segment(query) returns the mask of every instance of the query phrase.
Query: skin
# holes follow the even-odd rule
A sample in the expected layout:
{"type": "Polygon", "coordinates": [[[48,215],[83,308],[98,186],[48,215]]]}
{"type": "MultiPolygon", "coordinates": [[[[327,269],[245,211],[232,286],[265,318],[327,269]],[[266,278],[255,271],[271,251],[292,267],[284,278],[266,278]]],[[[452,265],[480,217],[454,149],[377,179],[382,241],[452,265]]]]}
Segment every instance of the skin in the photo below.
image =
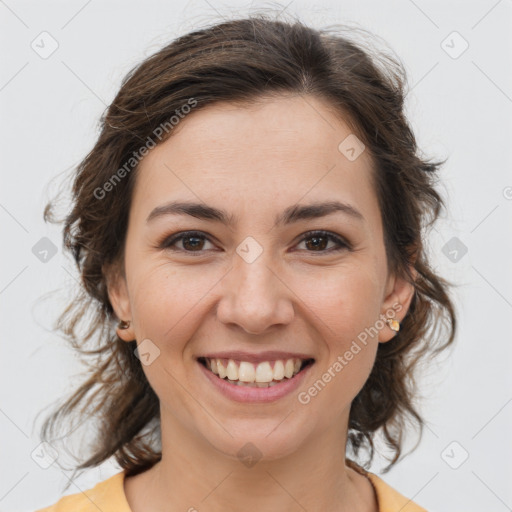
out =
{"type": "Polygon", "coordinates": [[[378,510],[372,485],[367,478],[347,467],[344,460],[350,405],[370,374],[379,344],[391,341],[395,334],[386,324],[307,405],[299,403],[295,392],[269,404],[243,404],[222,396],[203,375],[195,358],[207,352],[235,349],[248,351],[287,350],[309,354],[317,360],[300,391],[308,390],[359,335],[399,303],[403,307],[394,317],[400,321],[405,316],[415,289],[410,284],[388,272],[380,210],[370,179],[372,162],[367,151],[351,162],[337,148],[352,131],[327,103],[315,97],[291,95],[264,99],[257,104],[243,107],[223,102],[191,113],[174,129],[173,136],[153,149],[141,162],[131,206],[125,250],[124,274],[109,274],[109,297],[118,318],[131,321],[129,329],[117,331],[124,341],[151,339],[161,353],[151,364],[142,367],[161,404],[162,460],[148,471],[125,480],[125,494],[133,512],[195,509],[212,512],[231,510],[366,512],[378,510]],[[230,228],[217,221],[170,215],[145,222],[153,208],[177,199],[203,202],[238,216],[238,222],[230,228]],[[338,199],[362,212],[363,222],[340,212],[273,228],[274,217],[290,205],[338,199]],[[333,251],[337,243],[326,240],[319,250],[305,232],[324,229],[349,241],[352,248],[333,251]],[[247,263],[235,250],[248,235],[256,239],[264,251],[253,263],[247,263]],[[200,231],[206,237],[193,247],[190,239],[176,241],[173,249],[157,247],[165,236],[190,230],[200,231]],[[250,469],[241,463],[236,453],[249,441],[262,452],[262,458],[250,469]]]}

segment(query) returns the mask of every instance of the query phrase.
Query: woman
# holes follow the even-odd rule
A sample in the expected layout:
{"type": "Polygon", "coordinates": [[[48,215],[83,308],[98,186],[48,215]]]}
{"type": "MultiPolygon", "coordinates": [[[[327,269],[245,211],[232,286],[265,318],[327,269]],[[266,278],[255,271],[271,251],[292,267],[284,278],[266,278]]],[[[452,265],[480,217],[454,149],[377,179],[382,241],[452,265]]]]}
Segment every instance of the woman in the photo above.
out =
{"type": "Polygon", "coordinates": [[[186,510],[343,511],[425,511],[366,469],[374,456],[374,435],[380,431],[394,455],[387,470],[399,460],[407,422],[414,420],[421,429],[424,422],[414,407],[414,371],[422,357],[439,352],[453,342],[456,321],[446,282],[431,269],[424,250],[424,229],[437,218],[443,203],[433,186],[440,163],[422,160],[403,110],[405,75],[398,59],[372,52],[338,34],[256,16],[226,22],[182,36],[143,62],[127,76],[102,121],[102,130],[96,145],[79,166],[73,188],[74,207],[65,220],[64,239],[82,274],[84,290],[61,316],[60,325],[84,358],[93,358],[88,379],[43,426],[42,436],[50,445],[65,416],[87,419],[91,405],[97,422],[91,455],[76,469],[92,468],[113,456],[123,470],[84,493],[69,495],[44,511],[96,510],[126,512],[186,510]],[[88,307],[93,321],[85,338],[76,331],[88,307]],[[345,454],[369,451],[367,463],[359,465],[345,454]],[[101,348],[85,348],[95,338],[101,348]],[[448,332],[436,329],[444,318],[448,332]]]}

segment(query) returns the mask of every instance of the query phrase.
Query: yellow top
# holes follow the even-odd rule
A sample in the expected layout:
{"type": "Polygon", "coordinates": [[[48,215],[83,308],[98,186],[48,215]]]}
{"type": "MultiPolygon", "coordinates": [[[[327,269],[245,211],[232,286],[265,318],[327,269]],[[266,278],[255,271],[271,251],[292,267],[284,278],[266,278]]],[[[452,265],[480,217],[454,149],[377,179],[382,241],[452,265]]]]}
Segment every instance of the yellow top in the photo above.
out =
{"type": "MultiPolygon", "coordinates": [[[[125,472],[121,471],[109,478],[100,482],[90,489],[83,492],[65,496],[51,506],[35,512],[99,512],[131,512],[124,491],[124,478],[125,472]]],[[[376,475],[363,470],[364,474],[369,478],[376,492],[379,512],[427,512],[426,510],[402,495],[376,475]]]]}

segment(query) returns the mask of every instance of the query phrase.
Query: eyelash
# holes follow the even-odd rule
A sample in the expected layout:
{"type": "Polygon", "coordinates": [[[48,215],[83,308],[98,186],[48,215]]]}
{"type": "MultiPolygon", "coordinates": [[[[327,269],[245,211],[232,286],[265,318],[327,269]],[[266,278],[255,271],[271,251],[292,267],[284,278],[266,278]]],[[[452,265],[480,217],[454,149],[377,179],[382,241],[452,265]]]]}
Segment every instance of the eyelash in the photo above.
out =
{"type": "MultiPolygon", "coordinates": [[[[198,251],[189,251],[182,249],[178,249],[170,247],[175,243],[187,238],[200,238],[205,239],[211,242],[208,237],[201,232],[195,231],[187,231],[172,235],[163,239],[157,246],[160,249],[166,249],[174,251],[179,251],[194,255],[200,255],[206,251],[202,250],[198,251]]],[[[305,251],[308,252],[313,253],[317,252],[321,254],[327,254],[344,250],[352,250],[350,244],[340,237],[327,231],[319,230],[306,232],[303,237],[299,242],[300,243],[311,238],[318,237],[324,237],[338,244],[337,248],[320,251],[305,251]]]]}

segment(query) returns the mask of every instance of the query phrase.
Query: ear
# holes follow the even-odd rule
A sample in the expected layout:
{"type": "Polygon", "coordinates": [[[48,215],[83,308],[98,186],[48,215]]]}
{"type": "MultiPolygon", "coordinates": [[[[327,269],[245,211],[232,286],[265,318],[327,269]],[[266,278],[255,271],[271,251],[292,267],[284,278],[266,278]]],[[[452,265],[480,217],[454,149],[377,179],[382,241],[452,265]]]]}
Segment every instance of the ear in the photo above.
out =
{"type": "Polygon", "coordinates": [[[130,321],[130,326],[126,329],[121,329],[117,328],[116,332],[123,341],[133,341],[135,338],[132,319],[131,309],[126,278],[123,271],[119,267],[119,265],[113,265],[109,266],[102,266],[102,271],[105,277],[109,299],[115,314],[120,321],[130,321]]]}
{"type": "MultiPolygon", "coordinates": [[[[381,318],[392,318],[401,323],[408,311],[415,292],[415,287],[406,279],[393,274],[388,277],[384,300],[382,304],[381,314],[381,318]]],[[[384,343],[394,338],[396,332],[391,329],[387,323],[379,332],[379,342],[384,343]]],[[[411,266],[410,266],[410,271],[415,280],[418,272],[411,266]]]]}

